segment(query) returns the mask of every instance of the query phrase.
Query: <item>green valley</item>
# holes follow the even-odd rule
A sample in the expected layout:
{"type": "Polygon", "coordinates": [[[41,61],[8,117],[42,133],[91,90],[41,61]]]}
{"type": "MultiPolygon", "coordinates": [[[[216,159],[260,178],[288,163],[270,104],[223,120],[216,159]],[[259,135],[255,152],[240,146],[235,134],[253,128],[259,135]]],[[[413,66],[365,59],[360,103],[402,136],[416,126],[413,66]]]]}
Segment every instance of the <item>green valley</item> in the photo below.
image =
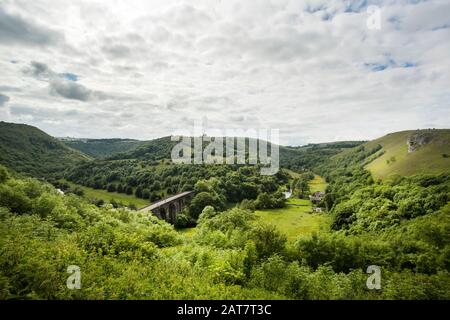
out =
{"type": "Polygon", "coordinates": [[[105,311],[130,317],[135,313],[164,319],[267,318],[312,317],[322,318],[327,310],[334,317],[388,316],[384,305],[397,307],[404,319],[421,312],[443,314],[450,298],[450,0],[320,0],[195,1],[183,0],[97,1],[0,0],[0,304],[2,314],[20,316],[20,311],[31,311],[32,317],[73,314],[93,314],[81,308],[98,306],[104,319],[105,311]],[[362,302],[363,312],[356,313],[354,300],[371,300],[362,302]],[[89,300],[132,300],[115,303],[93,303],[89,300]],[[78,303],[53,303],[45,300],[72,300],[78,303]],[[42,316],[32,309],[45,305],[42,316]],[[309,303],[304,300],[342,300],[309,303]]]}
{"type": "Polygon", "coordinates": [[[168,156],[173,143],[167,138],[145,141],[130,149],[111,146],[125,141],[97,141],[91,145],[103,146],[97,151],[89,151],[90,156],[73,149],[33,127],[3,123],[1,145],[3,155],[0,161],[0,299],[450,299],[450,169],[447,164],[448,130],[435,130],[400,132],[369,142],[341,142],[293,147],[280,147],[280,170],[274,175],[262,175],[258,164],[174,164],[168,156]],[[136,210],[148,204],[161,204],[185,194],[191,195],[177,212],[166,207],[175,219],[149,211],[136,210]],[[67,265],[77,265],[83,272],[83,287],[79,290],[66,290],[67,265]],[[366,270],[369,265],[380,266],[383,275],[382,290],[368,290],[366,270]]]}

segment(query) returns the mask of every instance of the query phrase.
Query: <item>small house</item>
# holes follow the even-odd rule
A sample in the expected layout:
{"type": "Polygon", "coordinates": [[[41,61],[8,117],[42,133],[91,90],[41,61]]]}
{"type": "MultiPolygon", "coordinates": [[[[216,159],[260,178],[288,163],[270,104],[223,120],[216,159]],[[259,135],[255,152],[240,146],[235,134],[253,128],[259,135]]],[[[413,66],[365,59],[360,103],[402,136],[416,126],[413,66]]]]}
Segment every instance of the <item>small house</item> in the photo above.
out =
{"type": "Polygon", "coordinates": [[[318,191],[309,196],[311,203],[312,201],[315,205],[316,204],[320,203],[323,199],[326,193],[318,191]]]}

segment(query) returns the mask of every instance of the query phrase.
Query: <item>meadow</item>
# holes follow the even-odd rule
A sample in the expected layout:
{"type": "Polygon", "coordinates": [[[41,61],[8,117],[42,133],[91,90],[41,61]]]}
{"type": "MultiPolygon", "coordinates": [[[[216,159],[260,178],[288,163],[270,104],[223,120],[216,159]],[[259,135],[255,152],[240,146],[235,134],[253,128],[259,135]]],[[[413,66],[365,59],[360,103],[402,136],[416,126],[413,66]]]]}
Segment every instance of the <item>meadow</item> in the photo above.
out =
{"type": "Polygon", "coordinates": [[[288,240],[294,240],[300,236],[309,236],[316,232],[324,231],[328,229],[331,221],[330,216],[326,213],[313,213],[311,203],[309,200],[289,198],[287,202],[287,207],[279,209],[258,210],[255,212],[257,216],[262,222],[274,225],[281,232],[287,236],[288,240]]]}
{"type": "Polygon", "coordinates": [[[126,206],[133,205],[138,209],[146,206],[150,204],[149,200],[137,198],[133,195],[129,195],[122,193],[113,192],[109,192],[105,190],[99,189],[95,189],[72,183],[68,183],[74,188],[77,187],[83,190],[83,197],[89,200],[96,200],[100,199],[106,202],[113,200],[118,203],[120,203],[126,206]]]}
{"type": "Polygon", "coordinates": [[[311,193],[318,192],[316,191],[325,192],[327,185],[325,179],[318,175],[315,175],[313,181],[312,179],[309,183],[311,193]]]}

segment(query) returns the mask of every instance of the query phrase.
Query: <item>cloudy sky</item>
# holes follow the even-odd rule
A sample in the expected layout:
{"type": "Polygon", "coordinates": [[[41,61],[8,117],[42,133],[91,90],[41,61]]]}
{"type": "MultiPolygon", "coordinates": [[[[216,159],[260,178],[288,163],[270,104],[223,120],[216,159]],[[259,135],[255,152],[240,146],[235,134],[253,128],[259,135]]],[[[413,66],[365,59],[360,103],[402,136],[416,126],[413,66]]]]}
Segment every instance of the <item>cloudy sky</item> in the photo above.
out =
{"type": "Polygon", "coordinates": [[[450,0],[351,1],[227,0],[181,1],[126,0],[88,1],[0,0],[0,120],[34,125],[55,136],[94,137],[121,137],[149,139],[191,129],[194,121],[207,117],[210,128],[280,128],[281,143],[293,145],[325,141],[371,139],[393,131],[430,127],[443,128],[450,126],[450,0]],[[380,29],[376,23],[377,14],[367,8],[372,5],[380,7],[380,29]]]}

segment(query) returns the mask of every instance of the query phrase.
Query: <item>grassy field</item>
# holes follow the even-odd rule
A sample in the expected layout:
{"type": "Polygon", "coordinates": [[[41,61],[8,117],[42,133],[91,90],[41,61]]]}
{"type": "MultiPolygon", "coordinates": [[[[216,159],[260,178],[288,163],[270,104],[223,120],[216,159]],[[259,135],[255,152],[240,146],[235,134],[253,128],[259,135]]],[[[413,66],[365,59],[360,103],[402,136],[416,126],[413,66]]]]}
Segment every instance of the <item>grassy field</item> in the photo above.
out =
{"type": "Polygon", "coordinates": [[[330,217],[327,213],[311,213],[311,204],[309,200],[293,199],[289,199],[287,208],[264,210],[256,211],[256,214],[261,221],[275,225],[276,227],[288,237],[288,240],[294,240],[300,236],[308,236],[313,233],[329,227],[330,217]]]}
{"type": "Polygon", "coordinates": [[[317,175],[315,175],[314,179],[310,181],[309,185],[310,185],[311,192],[316,192],[318,191],[325,192],[327,185],[327,184],[323,178],[317,175]]]}
{"type": "Polygon", "coordinates": [[[125,205],[134,204],[137,208],[141,208],[146,206],[150,204],[149,200],[146,200],[138,198],[133,195],[129,195],[121,193],[113,192],[107,192],[106,190],[96,189],[70,183],[73,187],[77,186],[81,188],[84,192],[84,197],[88,199],[101,199],[107,202],[114,200],[117,202],[121,202],[125,205]]]}
{"type": "MultiPolygon", "coordinates": [[[[288,240],[294,240],[300,236],[310,236],[313,232],[317,232],[321,230],[327,230],[331,221],[330,216],[326,213],[311,213],[312,208],[310,201],[296,198],[292,198],[288,200],[288,206],[284,208],[278,209],[259,210],[255,212],[256,216],[258,217],[257,221],[261,221],[265,223],[273,224],[288,237],[288,240]]],[[[178,231],[190,238],[195,234],[197,228],[185,228],[178,231]]]]}
{"type": "Polygon", "coordinates": [[[450,130],[421,130],[421,132],[425,132],[431,139],[428,143],[420,147],[415,151],[408,153],[406,141],[409,136],[416,133],[415,131],[406,131],[389,134],[383,137],[365,144],[366,147],[374,147],[378,144],[382,145],[382,150],[385,153],[367,165],[366,168],[371,171],[375,178],[385,179],[394,174],[398,174],[404,176],[423,173],[437,174],[446,171],[450,170],[450,157],[444,157],[445,154],[450,155],[450,130]]]}
{"type": "MultiPolygon", "coordinates": [[[[312,213],[311,201],[307,200],[295,198],[290,198],[287,202],[287,207],[279,209],[258,210],[255,212],[258,218],[258,221],[275,225],[276,227],[288,237],[288,240],[294,240],[301,236],[310,236],[313,232],[317,232],[323,230],[328,230],[332,218],[326,213],[312,213]]],[[[314,179],[310,182],[311,191],[325,191],[327,184],[323,178],[316,175],[314,179]]],[[[178,231],[188,237],[194,236],[196,228],[188,228],[178,231]]],[[[291,175],[294,176],[298,173],[289,170],[291,175]]]]}

